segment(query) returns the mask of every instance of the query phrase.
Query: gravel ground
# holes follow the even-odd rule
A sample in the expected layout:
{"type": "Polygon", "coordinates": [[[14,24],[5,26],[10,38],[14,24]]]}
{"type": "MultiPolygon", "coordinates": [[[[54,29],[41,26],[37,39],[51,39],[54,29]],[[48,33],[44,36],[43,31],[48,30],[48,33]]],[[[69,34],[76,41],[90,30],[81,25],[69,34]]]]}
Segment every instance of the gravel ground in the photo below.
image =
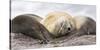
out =
{"type": "Polygon", "coordinates": [[[30,37],[26,36],[22,34],[17,34],[19,33],[15,34],[17,33],[11,33],[11,49],[14,50],[19,50],[23,49],[21,50],[26,49],[40,48],[47,48],[56,47],[60,47],[73,46],[87,45],[91,45],[96,44],[96,35],[84,35],[79,37],[75,37],[71,39],[67,39],[66,35],[65,37],[53,40],[52,41],[51,43],[47,44],[38,44],[42,41],[40,41],[36,39],[34,39],[30,37]],[[55,43],[55,41],[56,41],[56,42],[55,43]]]}

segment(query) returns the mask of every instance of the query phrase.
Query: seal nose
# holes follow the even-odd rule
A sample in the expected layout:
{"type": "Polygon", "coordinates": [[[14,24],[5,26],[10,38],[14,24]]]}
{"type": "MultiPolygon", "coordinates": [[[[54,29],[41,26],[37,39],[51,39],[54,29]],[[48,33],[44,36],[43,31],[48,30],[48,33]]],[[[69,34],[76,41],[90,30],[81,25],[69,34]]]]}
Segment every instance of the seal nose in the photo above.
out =
{"type": "Polygon", "coordinates": [[[72,30],[70,29],[72,28],[68,27],[68,31],[72,30]]]}

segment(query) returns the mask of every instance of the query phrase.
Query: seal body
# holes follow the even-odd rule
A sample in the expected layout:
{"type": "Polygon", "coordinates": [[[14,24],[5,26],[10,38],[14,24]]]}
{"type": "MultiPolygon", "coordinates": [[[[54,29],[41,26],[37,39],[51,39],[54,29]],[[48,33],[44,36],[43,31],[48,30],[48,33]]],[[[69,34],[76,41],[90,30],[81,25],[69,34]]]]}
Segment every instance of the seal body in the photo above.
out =
{"type": "Polygon", "coordinates": [[[20,16],[27,16],[31,17],[40,22],[43,18],[37,15],[33,14],[24,14],[20,16]]]}
{"type": "Polygon", "coordinates": [[[75,16],[74,18],[76,26],[78,36],[79,35],[84,35],[82,34],[88,35],[92,34],[90,35],[96,35],[96,23],[92,18],[84,16],[75,16]]]}
{"type": "Polygon", "coordinates": [[[56,12],[52,12],[47,15],[45,19],[42,20],[44,21],[40,22],[50,31],[54,38],[60,37],[65,35],[69,33],[74,30],[75,30],[75,23],[71,15],[67,14],[69,13],[54,11],[56,12]]]}
{"type": "Polygon", "coordinates": [[[15,17],[11,22],[11,32],[14,33],[22,33],[23,34],[31,37],[34,38],[45,41],[45,42],[50,40],[51,39],[50,34],[50,32],[39,22],[40,18],[36,15],[32,14],[34,15],[28,15],[30,14],[26,15],[20,15],[15,17]]]}

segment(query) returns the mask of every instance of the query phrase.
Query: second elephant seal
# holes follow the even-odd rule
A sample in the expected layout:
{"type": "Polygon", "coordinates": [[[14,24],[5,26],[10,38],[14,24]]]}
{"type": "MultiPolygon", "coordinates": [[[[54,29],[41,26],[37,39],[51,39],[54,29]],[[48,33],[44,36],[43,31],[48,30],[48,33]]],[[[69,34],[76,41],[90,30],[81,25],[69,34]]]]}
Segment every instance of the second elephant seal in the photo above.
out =
{"type": "Polygon", "coordinates": [[[42,19],[39,18],[39,16],[32,14],[34,15],[28,15],[30,14],[26,15],[28,14],[24,14],[22,15],[16,16],[15,18],[11,20],[11,32],[16,33],[21,33],[30,37],[35,38],[41,40],[43,40],[44,43],[48,43],[46,42],[49,41],[51,39],[52,39],[50,35],[50,32],[38,21],[42,19]]]}

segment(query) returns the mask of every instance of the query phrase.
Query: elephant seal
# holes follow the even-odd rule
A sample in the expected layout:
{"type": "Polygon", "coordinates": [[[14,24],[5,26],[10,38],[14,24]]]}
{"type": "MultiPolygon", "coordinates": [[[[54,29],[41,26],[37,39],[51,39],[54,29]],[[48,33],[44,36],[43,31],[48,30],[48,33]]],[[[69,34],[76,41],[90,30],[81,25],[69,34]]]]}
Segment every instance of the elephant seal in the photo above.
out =
{"type": "Polygon", "coordinates": [[[43,19],[41,23],[49,30],[49,33],[50,31],[53,36],[53,38],[56,38],[61,37],[65,35],[70,33],[71,32],[75,30],[75,23],[72,17],[72,16],[65,12],[56,11],[52,12],[48,13],[48,14],[45,19],[43,19]]]}
{"type": "Polygon", "coordinates": [[[88,35],[92,34],[90,35],[96,35],[96,23],[92,18],[85,16],[75,16],[74,19],[76,24],[77,34],[80,35],[84,35],[82,34],[88,35]]]}
{"type": "Polygon", "coordinates": [[[14,33],[21,33],[28,36],[36,39],[43,40],[43,43],[47,43],[50,39],[52,39],[49,31],[39,22],[41,19],[39,16],[32,14],[30,14],[26,15],[28,14],[25,14],[17,16],[15,18],[11,20],[11,32],[14,33]]]}

